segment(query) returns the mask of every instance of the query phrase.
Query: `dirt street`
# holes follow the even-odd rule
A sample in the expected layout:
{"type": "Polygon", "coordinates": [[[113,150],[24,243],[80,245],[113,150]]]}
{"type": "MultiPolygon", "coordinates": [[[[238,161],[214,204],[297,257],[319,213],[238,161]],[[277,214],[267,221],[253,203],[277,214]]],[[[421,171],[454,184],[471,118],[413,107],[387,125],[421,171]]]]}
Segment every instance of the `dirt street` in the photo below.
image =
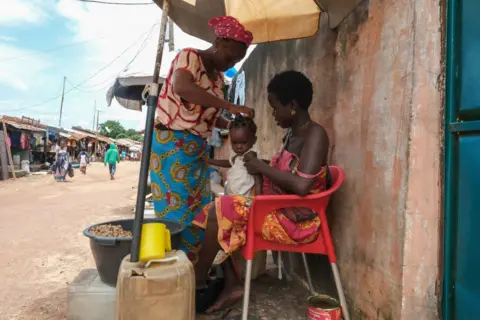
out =
{"type": "Polygon", "coordinates": [[[91,224],[118,218],[133,217],[132,210],[135,203],[139,168],[139,163],[123,162],[118,166],[116,180],[110,181],[107,170],[100,162],[88,167],[87,175],[83,175],[75,169],[75,176],[66,183],[56,183],[51,175],[43,176],[32,176],[14,181],[0,181],[0,239],[1,247],[0,270],[2,286],[0,292],[0,319],[33,319],[38,320],[49,319],[54,320],[66,318],[66,290],[68,285],[82,269],[94,267],[88,240],[82,234],[83,229],[91,224]]]}

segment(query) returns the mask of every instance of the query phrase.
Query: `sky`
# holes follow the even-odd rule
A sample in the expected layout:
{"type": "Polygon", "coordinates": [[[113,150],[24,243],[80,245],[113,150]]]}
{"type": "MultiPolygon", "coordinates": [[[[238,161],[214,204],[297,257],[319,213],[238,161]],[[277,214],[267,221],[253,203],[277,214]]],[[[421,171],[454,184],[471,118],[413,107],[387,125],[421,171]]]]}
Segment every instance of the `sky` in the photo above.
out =
{"type": "MultiPolygon", "coordinates": [[[[122,107],[114,100],[111,107],[107,107],[106,98],[107,91],[118,75],[136,74],[152,75],[161,16],[161,11],[155,4],[128,6],[87,3],[76,0],[0,0],[0,115],[19,116],[26,116],[38,119],[47,124],[58,126],[63,78],[67,77],[62,117],[62,127],[81,126],[92,130],[95,104],[100,111],[100,123],[109,120],[119,120],[126,128],[143,129],[145,121],[145,112],[130,111],[122,107]]],[[[204,49],[209,47],[208,43],[183,33],[179,28],[175,26],[175,49],[190,47],[204,49]]],[[[162,64],[161,74],[165,74],[174,55],[165,48],[164,60],[162,64]]],[[[117,2],[144,3],[150,0],[122,0],[117,2]]]]}

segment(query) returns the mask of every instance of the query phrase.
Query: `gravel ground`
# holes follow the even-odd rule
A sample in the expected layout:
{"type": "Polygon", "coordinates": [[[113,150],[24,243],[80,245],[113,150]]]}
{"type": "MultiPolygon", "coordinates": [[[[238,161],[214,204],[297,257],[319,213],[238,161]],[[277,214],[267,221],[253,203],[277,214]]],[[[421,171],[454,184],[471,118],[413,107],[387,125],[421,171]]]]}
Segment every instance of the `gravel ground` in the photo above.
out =
{"type": "Polygon", "coordinates": [[[118,166],[116,180],[111,181],[106,168],[101,163],[95,163],[87,169],[87,175],[83,175],[75,169],[75,177],[64,183],[56,183],[52,176],[32,176],[16,180],[0,181],[0,241],[2,245],[0,263],[0,271],[2,282],[0,293],[0,319],[45,319],[54,320],[66,318],[66,290],[68,285],[82,269],[94,267],[88,241],[82,234],[83,229],[91,224],[114,219],[132,217],[132,209],[135,203],[139,168],[139,163],[122,162],[118,166]]]}

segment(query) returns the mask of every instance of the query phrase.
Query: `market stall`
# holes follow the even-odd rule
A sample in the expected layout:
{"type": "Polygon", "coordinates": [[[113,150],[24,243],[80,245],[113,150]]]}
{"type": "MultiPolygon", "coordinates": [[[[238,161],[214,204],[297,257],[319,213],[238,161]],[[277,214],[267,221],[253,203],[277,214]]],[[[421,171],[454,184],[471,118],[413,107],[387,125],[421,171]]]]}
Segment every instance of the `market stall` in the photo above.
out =
{"type": "Polygon", "coordinates": [[[16,170],[22,170],[30,172],[30,166],[36,170],[46,161],[44,151],[46,140],[46,126],[41,124],[40,121],[36,121],[30,118],[24,117],[22,118],[3,116],[2,119],[3,130],[5,130],[4,135],[8,148],[9,158],[8,163],[16,170]]]}

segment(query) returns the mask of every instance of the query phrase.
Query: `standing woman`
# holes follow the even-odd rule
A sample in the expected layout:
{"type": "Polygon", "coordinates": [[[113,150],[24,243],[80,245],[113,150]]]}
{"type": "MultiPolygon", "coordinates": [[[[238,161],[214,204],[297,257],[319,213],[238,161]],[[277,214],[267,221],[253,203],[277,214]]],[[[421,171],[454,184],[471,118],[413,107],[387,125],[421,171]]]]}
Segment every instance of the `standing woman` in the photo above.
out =
{"type": "Polygon", "coordinates": [[[66,177],[68,173],[70,165],[69,160],[69,156],[67,148],[67,144],[65,140],[61,139],[59,147],[58,144],[55,149],[56,153],[56,157],[55,162],[53,168],[53,173],[54,177],[57,182],[66,182],[66,177]]]}
{"type": "Polygon", "coordinates": [[[234,17],[218,17],[208,21],[217,37],[212,46],[206,50],[186,49],[180,51],[172,63],[170,70],[162,88],[158,99],[155,130],[152,142],[152,153],[150,161],[150,176],[155,212],[159,217],[184,223],[188,228],[182,235],[181,250],[185,251],[192,262],[196,263],[200,244],[205,231],[192,227],[192,220],[211,200],[208,166],[205,161],[208,155],[206,139],[211,135],[212,127],[229,128],[230,122],[220,115],[224,109],[233,114],[243,113],[253,117],[253,109],[243,106],[233,105],[224,99],[224,80],[222,72],[228,70],[245,57],[247,50],[254,37],[234,17]]]}

